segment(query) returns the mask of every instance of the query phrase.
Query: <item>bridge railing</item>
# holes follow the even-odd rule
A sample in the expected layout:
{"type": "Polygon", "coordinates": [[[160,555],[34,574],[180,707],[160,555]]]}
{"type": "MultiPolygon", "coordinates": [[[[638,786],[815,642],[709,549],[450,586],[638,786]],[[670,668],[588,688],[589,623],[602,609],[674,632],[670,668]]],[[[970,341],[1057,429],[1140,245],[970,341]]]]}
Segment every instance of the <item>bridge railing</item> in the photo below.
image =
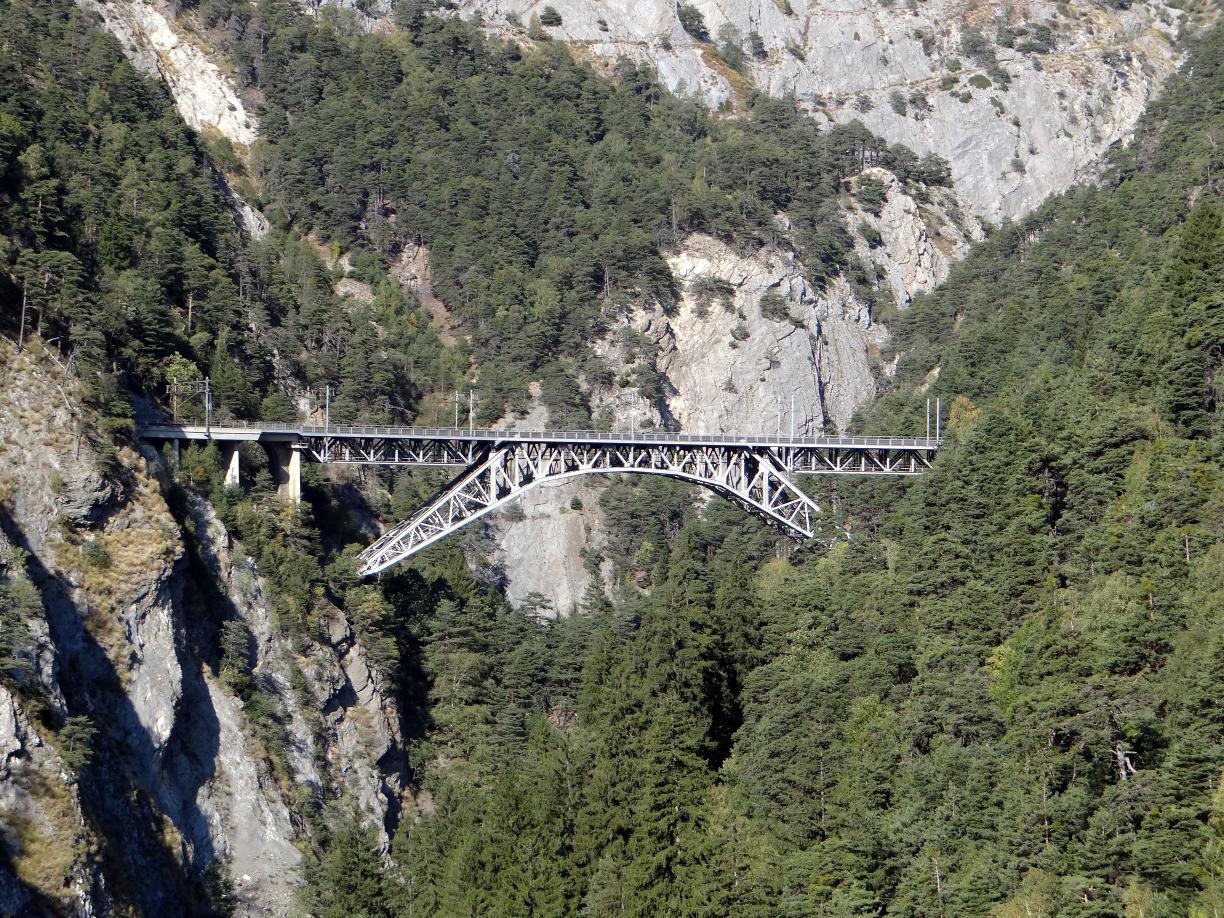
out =
{"type": "MultiPolygon", "coordinates": [[[[804,447],[848,447],[936,449],[941,442],[933,438],[843,436],[792,436],[728,434],[698,434],[661,431],[565,431],[561,430],[535,431],[455,427],[411,427],[332,425],[324,426],[274,422],[228,421],[210,424],[209,429],[215,431],[247,430],[258,433],[284,433],[307,437],[343,437],[471,440],[618,443],[652,443],[762,445],[804,447]]],[[[155,436],[158,430],[204,431],[206,425],[197,423],[152,423],[144,426],[140,432],[155,436]]]]}

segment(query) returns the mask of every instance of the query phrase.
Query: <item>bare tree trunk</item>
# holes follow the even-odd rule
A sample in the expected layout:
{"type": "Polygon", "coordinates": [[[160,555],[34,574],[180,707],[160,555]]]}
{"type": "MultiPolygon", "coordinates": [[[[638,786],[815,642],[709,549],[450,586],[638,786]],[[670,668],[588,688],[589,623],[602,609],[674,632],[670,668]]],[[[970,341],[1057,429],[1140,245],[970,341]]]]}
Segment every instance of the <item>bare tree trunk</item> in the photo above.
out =
{"type": "Polygon", "coordinates": [[[936,885],[940,916],[943,918],[945,912],[942,891],[942,879],[938,859],[933,856],[931,858],[936,885]]]}
{"type": "Polygon", "coordinates": [[[23,292],[19,331],[18,350],[23,349],[24,337],[24,332],[26,319],[28,296],[25,288],[23,285],[23,292]]]}
{"type": "Polygon", "coordinates": [[[1116,741],[1114,752],[1120,780],[1127,781],[1131,776],[1135,775],[1137,771],[1131,760],[1132,753],[1125,750],[1121,741],[1116,741]]]}

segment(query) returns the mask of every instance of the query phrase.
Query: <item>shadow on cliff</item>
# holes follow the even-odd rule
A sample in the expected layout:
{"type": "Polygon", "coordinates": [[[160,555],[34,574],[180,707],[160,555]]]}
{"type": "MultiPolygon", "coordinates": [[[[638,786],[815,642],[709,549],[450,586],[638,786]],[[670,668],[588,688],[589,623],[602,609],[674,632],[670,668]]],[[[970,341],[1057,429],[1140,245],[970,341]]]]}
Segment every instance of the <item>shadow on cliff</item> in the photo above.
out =
{"type": "Polygon", "coordinates": [[[2,835],[0,835],[0,918],[19,915],[23,918],[57,918],[64,914],[62,903],[58,903],[21,881],[13,868],[11,857],[5,846],[2,835]]]}
{"type": "Polygon", "coordinates": [[[78,785],[81,807],[88,825],[100,837],[100,863],[110,897],[131,905],[140,914],[207,915],[212,913],[201,887],[172,848],[159,808],[183,838],[195,845],[191,861],[205,867],[215,859],[207,831],[207,820],[196,806],[196,791],[209,777],[218,746],[219,726],[198,666],[182,659],[183,690],[171,739],[160,756],[142,725],[116,668],[99,642],[85,629],[83,611],[72,601],[71,585],[41,562],[23,531],[6,511],[0,509],[0,527],[14,545],[26,552],[28,574],[41,591],[43,606],[55,649],[56,677],[70,716],[88,714],[97,730],[90,762],[79,770],[78,785]],[[196,758],[209,761],[208,768],[194,770],[194,786],[171,785],[165,777],[183,778],[182,769],[165,760],[185,719],[198,744],[196,758]]]}

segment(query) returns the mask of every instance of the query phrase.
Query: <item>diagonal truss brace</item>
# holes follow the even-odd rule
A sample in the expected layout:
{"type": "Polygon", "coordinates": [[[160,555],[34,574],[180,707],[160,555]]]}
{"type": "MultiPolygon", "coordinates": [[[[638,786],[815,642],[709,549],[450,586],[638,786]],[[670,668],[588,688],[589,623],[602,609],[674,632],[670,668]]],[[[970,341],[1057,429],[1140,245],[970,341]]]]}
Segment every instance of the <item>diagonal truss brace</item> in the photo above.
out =
{"type": "Polygon", "coordinates": [[[392,528],[360,555],[362,576],[383,571],[501,506],[535,485],[585,474],[624,473],[655,474],[695,482],[744,506],[783,532],[799,540],[813,536],[813,518],[821,509],[789,480],[783,465],[770,449],[748,445],[681,446],[664,444],[580,444],[510,441],[486,445],[469,466],[408,519],[392,528]]]}

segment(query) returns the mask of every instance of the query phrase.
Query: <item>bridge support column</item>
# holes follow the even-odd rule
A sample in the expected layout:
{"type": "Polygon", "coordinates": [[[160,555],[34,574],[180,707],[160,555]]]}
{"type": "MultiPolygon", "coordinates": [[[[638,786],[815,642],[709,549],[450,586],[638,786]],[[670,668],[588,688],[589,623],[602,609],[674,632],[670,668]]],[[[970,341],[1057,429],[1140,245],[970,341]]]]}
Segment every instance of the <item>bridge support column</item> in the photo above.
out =
{"type": "Polygon", "coordinates": [[[225,488],[240,488],[240,456],[239,445],[235,443],[223,448],[222,455],[226,457],[226,468],[224,482],[225,488]],[[228,449],[228,455],[225,454],[228,449]]]}
{"type": "Polygon", "coordinates": [[[302,454],[301,449],[295,446],[289,450],[288,471],[288,478],[286,496],[291,503],[298,504],[301,500],[301,460],[302,454]]]}
{"type": "Polygon", "coordinates": [[[266,446],[269,455],[272,473],[277,487],[277,493],[288,502],[299,503],[301,499],[301,473],[302,449],[297,444],[275,443],[266,446]]]}

